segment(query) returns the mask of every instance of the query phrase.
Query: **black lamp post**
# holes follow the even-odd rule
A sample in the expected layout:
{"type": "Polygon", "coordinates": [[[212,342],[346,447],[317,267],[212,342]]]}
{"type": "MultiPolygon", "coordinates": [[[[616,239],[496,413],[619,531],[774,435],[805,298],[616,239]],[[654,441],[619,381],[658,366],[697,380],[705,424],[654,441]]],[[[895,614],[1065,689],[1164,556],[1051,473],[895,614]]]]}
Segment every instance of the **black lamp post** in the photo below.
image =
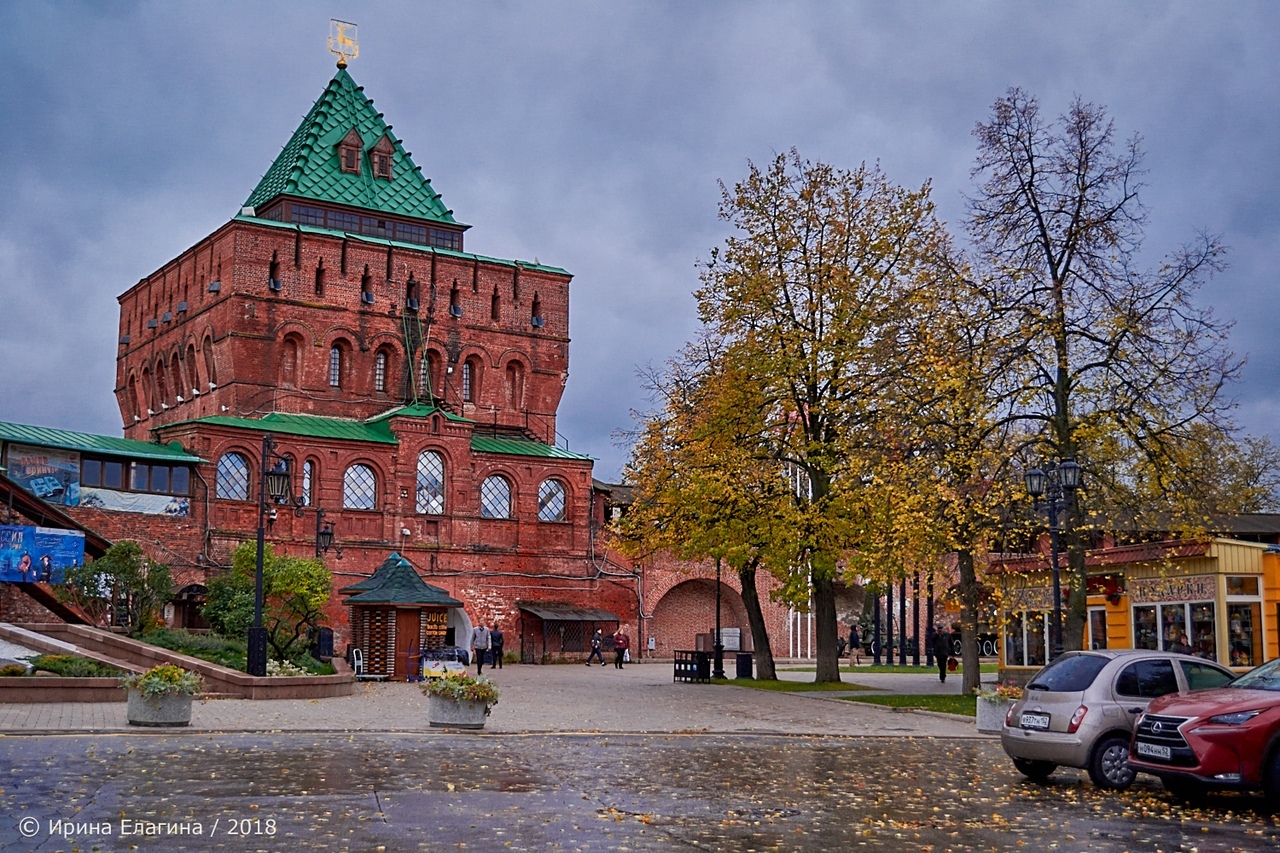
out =
{"type": "Polygon", "coordinates": [[[1075,490],[1080,486],[1082,470],[1078,464],[1071,460],[1049,465],[1047,471],[1034,468],[1024,473],[1025,485],[1036,507],[1040,508],[1042,498],[1048,518],[1051,542],[1051,562],[1054,604],[1052,650],[1050,661],[1061,655],[1063,650],[1062,627],[1062,601],[1059,562],[1059,512],[1069,506],[1075,490]]]}
{"type": "MultiPolygon", "coordinates": [[[[267,523],[276,520],[276,505],[288,505],[293,508],[295,516],[301,517],[304,512],[302,500],[293,498],[291,486],[292,476],[287,458],[277,453],[273,434],[267,433],[263,435],[260,478],[254,598],[254,619],[248,635],[247,668],[250,675],[261,677],[266,676],[267,650],[267,631],[263,624],[265,530],[267,523]]],[[[316,508],[315,554],[318,559],[334,545],[334,523],[324,520],[325,510],[316,508]]],[[[341,559],[341,548],[336,553],[341,559]]]]}
{"type": "Polygon", "coordinates": [[[723,666],[724,650],[721,633],[721,558],[717,557],[716,566],[715,615],[715,634],[713,648],[713,664],[712,679],[725,679],[726,677],[723,666]]]}

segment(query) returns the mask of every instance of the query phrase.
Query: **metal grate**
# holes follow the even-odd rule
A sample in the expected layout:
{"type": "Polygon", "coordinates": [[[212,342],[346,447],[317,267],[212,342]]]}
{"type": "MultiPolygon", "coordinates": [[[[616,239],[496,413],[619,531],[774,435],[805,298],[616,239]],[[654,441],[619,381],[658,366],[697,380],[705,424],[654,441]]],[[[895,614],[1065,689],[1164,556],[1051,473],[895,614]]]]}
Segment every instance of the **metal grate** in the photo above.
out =
{"type": "Polygon", "coordinates": [[[347,509],[363,509],[367,510],[376,508],[376,478],[371,467],[363,464],[355,464],[348,468],[344,476],[343,506],[347,509]]]}
{"type": "Polygon", "coordinates": [[[216,492],[218,498],[232,500],[249,500],[249,466],[244,456],[236,452],[229,452],[220,457],[217,465],[216,476],[216,492]]]}

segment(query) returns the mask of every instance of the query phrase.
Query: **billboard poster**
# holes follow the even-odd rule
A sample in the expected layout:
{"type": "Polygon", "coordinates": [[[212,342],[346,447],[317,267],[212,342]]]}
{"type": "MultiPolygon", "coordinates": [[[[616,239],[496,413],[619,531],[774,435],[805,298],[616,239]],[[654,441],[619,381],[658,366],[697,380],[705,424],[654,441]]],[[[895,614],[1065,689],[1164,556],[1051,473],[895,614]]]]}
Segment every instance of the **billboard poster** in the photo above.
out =
{"type": "Polygon", "coordinates": [[[79,505],[84,507],[156,515],[187,517],[190,513],[190,502],[188,497],[159,494],[126,492],[94,487],[82,487],[79,505]]]}
{"type": "Polygon", "coordinates": [[[80,495],[80,454],[76,451],[50,449],[9,443],[6,458],[7,476],[38,498],[55,505],[78,506],[80,495]]]}
{"type": "Polygon", "coordinates": [[[83,564],[85,557],[85,538],[83,532],[62,529],[17,525],[0,525],[0,581],[62,583],[66,568],[83,564]]]}

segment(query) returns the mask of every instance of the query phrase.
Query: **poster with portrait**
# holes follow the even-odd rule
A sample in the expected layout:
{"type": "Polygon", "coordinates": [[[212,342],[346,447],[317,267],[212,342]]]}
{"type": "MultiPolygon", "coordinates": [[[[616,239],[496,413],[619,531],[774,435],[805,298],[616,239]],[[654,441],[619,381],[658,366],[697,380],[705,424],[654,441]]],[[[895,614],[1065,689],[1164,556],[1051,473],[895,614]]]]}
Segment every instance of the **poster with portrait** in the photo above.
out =
{"type": "Polygon", "coordinates": [[[85,535],[79,531],[21,525],[0,525],[0,581],[62,583],[66,568],[83,564],[85,557],[85,535]]]}

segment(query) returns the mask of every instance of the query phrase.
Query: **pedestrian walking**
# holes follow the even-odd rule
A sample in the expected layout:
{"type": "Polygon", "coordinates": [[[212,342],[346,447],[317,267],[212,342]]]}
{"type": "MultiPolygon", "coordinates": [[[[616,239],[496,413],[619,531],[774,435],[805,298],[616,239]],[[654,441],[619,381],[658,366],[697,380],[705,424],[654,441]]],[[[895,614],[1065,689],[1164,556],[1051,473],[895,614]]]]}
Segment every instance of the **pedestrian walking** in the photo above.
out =
{"type": "Polygon", "coordinates": [[[856,666],[861,663],[861,649],[859,632],[857,624],[853,624],[850,628],[849,644],[850,656],[852,659],[851,663],[856,666]]]}
{"type": "Polygon", "coordinates": [[[473,628],[470,643],[477,667],[477,675],[482,673],[485,657],[491,645],[491,636],[489,630],[481,623],[473,628]]]}
{"type": "Polygon", "coordinates": [[[602,666],[606,665],[602,653],[603,638],[601,630],[597,628],[590,642],[591,650],[585,664],[590,667],[593,658],[597,658],[602,666]]]}
{"type": "Polygon", "coordinates": [[[935,628],[932,644],[935,660],[939,668],[940,682],[945,683],[948,669],[948,662],[953,650],[953,638],[949,627],[939,624],[935,628]]]}
{"type": "Polygon", "coordinates": [[[499,623],[495,621],[490,632],[490,640],[492,655],[492,661],[493,665],[500,669],[503,668],[503,655],[505,638],[499,627],[499,623]]]}
{"type": "Polygon", "coordinates": [[[625,656],[629,647],[629,637],[619,628],[613,637],[616,657],[615,660],[615,668],[622,669],[625,656]]]}

